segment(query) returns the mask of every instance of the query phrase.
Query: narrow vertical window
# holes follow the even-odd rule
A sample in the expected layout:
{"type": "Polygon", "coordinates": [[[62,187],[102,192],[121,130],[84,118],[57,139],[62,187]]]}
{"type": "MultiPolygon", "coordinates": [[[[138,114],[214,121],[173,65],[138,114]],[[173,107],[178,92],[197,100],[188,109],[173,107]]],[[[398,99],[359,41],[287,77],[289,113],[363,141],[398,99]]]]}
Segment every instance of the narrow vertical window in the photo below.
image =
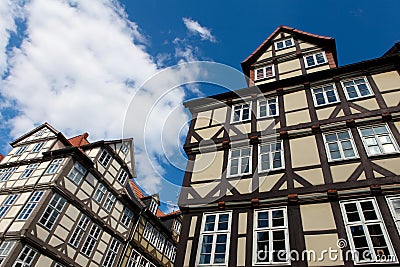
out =
{"type": "Polygon", "coordinates": [[[273,97],[275,98],[272,98],[264,100],[259,100],[258,103],[259,107],[258,112],[258,117],[260,118],[277,116],[278,114],[278,104],[277,97],[273,97]]]}
{"type": "Polygon", "coordinates": [[[388,237],[386,229],[378,208],[375,199],[364,199],[362,200],[344,201],[340,202],[348,236],[350,241],[350,246],[353,251],[357,252],[357,257],[353,260],[357,263],[370,263],[379,262],[379,259],[384,257],[389,260],[394,254],[393,248],[388,237]]]}
{"type": "Polygon", "coordinates": [[[106,190],[105,186],[101,183],[99,183],[94,195],[93,198],[96,202],[100,204],[101,203],[104,196],[107,190],[106,190]]]}
{"type": "Polygon", "coordinates": [[[147,222],[143,235],[144,238],[149,241],[151,238],[151,237],[153,230],[153,226],[148,222],[147,222]]]}
{"type": "Polygon", "coordinates": [[[0,207],[0,219],[3,218],[3,217],[15,202],[19,195],[20,194],[12,194],[14,195],[9,195],[4,202],[0,207]]]}
{"type": "Polygon", "coordinates": [[[39,142],[41,143],[37,143],[34,147],[31,152],[39,152],[42,148],[44,146],[45,142],[39,142]]]}
{"type": "Polygon", "coordinates": [[[113,266],[115,259],[118,253],[119,248],[121,243],[115,238],[114,237],[109,248],[107,252],[107,254],[103,263],[103,267],[109,267],[113,266]]]}
{"type": "Polygon", "coordinates": [[[176,219],[174,220],[173,229],[175,233],[180,234],[181,228],[181,222],[176,219]]]}
{"type": "Polygon", "coordinates": [[[7,257],[10,253],[10,252],[14,246],[15,242],[16,241],[3,241],[3,242],[0,246],[0,266],[3,266],[3,263],[7,257]]]}
{"type": "Polygon", "coordinates": [[[81,182],[84,176],[86,175],[87,171],[80,163],[76,162],[75,163],[73,167],[67,176],[67,177],[77,185],[79,185],[81,182]]]}
{"type": "Polygon", "coordinates": [[[83,254],[89,257],[90,257],[97,242],[99,238],[101,233],[101,229],[97,224],[93,224],[87,237],[84,244],[83,245],[81,251],[83,254]]]}
{"type": "Polygon", "coordinates": [[[34,266],[32,265],[35,259],[37,252],[37,251],[33,249],[29,246],[25,245],[20,253],[13,266],[14,267],[27,267],[34,266]]]}
{"type": "Polygon", "coordinates": [[[20,155],[24,152],[25,152],[28,146],[26,145],[22,146],[20,146],[17,150],[14,155],[20,155]]]}
{"type": "Polygon", "coordinates": [[[122,169],[119,174],[118,178],[117,179],[120,184],[124,185],[129,176],[128,172],[126,172],[126,171],[122,169]]]}
{"type": "Polygon", "coordinates": [[[27,220],[32,212],[35,208],[43,195],[43,191],[37,191],[39,192],[34,192],[32,196],[31,196],[29,200],[25,205],[23,209],[19,215],[18,214],[17,220],[27,220]]]}
{"type": "Polygon", "coordinates": [[[103,150],[98,160],[98,161],[102,166],[106,168],[110,162],[112,158],[110,154],[105,150],[103,150]]]}
{"type": "Polygon", "coordinates": [[[386,154],[394,153],[399,151],[398,147],[391,133],[386,125],[373,125],[371,126],[358,128],[361,135],[364,145],[366,151],[369,156],[379,155],[386,154]]]}
{"type": "Polygon", "coordinates": [[[198,264],[208,266],[215,264],[225,266],[227,265],[228,255],[229,251],[228,247],[230,236],[231,212],[222,212],[224,213],[204,214],[203,219],[201,232],[200,234],[198,264]]]}
{"type": "Polygon", "coordinates": [[[52,174],[56,173],[56,172],[61,164],[63,160],[64,159],[56,159],[52,161],[48,167],[45,172],[45,174],[52,174]]]}
{"type": "Polygon", "coordinates": [[[353,138],[351,134],[350,130],[334,133],[328,133],[324,134],[325,145],[329,161],[348,159],[354,158],[358,157],[353,138]]]}
{"type": "Polygon", "coordinates": [[[36,163],[28,165],[22,173],[20,178],[27,178],[31,176],[38,166],[38,163],[36,163]]]}
{"type": "Polygon", "coordinates": [[[284,156],[282,142],[278,142],[280,143],[263,143],[259,145],[259,170],[260,172],[280,169],[284,167],[284,156]]]}
{"type": "Polygon", "coordinates": [[[157,201],[153,198],[152,197],[149,207],[149,211],[153,213],[154,214],[156,214],[158,206],[158,205],[157,201]]]}
{"type": "Polygon", "coordinates": [[[59,195],[59,194],[55,193],[51,200],[49,204],[39,221],[39,225],[40,224],[49,230],[51,230],[55,224],[59,216],[62,212],[64,208],[66,201],[64,198],[59,195]]]}
{"type": "Polygon", "coordinates": [[[82,214],[78,223],[69,241],[69,244],[74,247],[77,248],[79,245],[85,233],[90,222],[90,219],[84,214],[82,214]]]}
{"type": "Polygon", "coordinates": [[[108,194],[106,200],[104,204],[104,209],[108,211],[108,212],[111,211],[112,208],[115,202],[116,198],[111,192],[108,192],[108,194]]]}
{"type": "Polygon", "coordinates": [[[123,225],[127,228],[129,228],[130,224],[133,219],[133,212],[129,209],[126,207],[125,207],[120,221],[122,225],[123,225]]]}
{"type": "Polygon", "coordinates": [[[251,171],[251,147],[244,147],[242,148],[238,148],[232,149],[230,150],[229,163],[229,176],[234,176],[244,174],[249,174],[251,171]]]}
{"type": "Polygon", "coordinates": [[[288,228],[286,208],[273,208],[275,209],[260,210],[255,212],[254,235],[254,249],[253,262],[256,264],[289,264],[289,247],[288,228]]]}
{"type": "Polygon", "coordinates": [[[161,233],[160,233],[156,243],[156,247],[161,253],[163,250],[166,239],[161,233]]]}

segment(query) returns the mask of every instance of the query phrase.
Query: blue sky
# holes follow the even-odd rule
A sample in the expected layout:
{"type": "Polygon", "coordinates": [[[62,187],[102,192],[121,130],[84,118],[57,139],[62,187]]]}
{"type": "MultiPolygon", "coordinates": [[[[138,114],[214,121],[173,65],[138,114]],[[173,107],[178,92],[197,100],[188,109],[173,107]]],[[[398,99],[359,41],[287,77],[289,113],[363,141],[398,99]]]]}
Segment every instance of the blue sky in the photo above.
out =
{"type": "MultiPolygon", "coordinates": [[[[103,0],[30,0],[10,4],[4,0],[0,5],[1,22],[0,27],[0,70],[2,78],[0,82],[0,152],[6,154],[10,148],[7,144],[20,134],[45,121],[49,122],[69,137],[88,131],[92,140],[118,138],[122,136],[133,136],[136,141],[136,146],[139,183],[150,192],[160,191],[161,197],[165,202],[175,202],[179,190],[177,186],[170,188],[167,181],[180,185],[184,172],[172,166],[167,159],[179,153],[182,141],[189,116],[180,103],[194,97],[219,93],[225,88],[213,86],[180,87],[164,97],[156,109],[158,116],[146,118],[159,96],[165,91],[163,87],[191,79],[195,80],[200,77],[199,70],[185,69],[178,72],[174,69],[161,78],[155,74],[167,67],[196,60],[209,60],[225,64],[240,70],[240,64],[278,25],[285,25],[316,34],[335,37],[340,66],[380,56],[400,39],[398,14],[400,2],[396,0],[368,1],[204,1],[141,1],[123,0],[119,1],[103,0]],[[136,127],[122,132],[127,120],[136,127]],[[130,103],[134,103],[131,114],[124,116],[130,103]],[[151,77],[154,82],[141,87],[151,77]],[[159,128],[173,118],[168,127],[159,128]],[[144,135],[142,130],[145,124],[147,131],[144,135]],[[158,140],[161,134],[164,141],[158,140]]],[[[177,159],[182,162],[182,155],[177,159]]]]}

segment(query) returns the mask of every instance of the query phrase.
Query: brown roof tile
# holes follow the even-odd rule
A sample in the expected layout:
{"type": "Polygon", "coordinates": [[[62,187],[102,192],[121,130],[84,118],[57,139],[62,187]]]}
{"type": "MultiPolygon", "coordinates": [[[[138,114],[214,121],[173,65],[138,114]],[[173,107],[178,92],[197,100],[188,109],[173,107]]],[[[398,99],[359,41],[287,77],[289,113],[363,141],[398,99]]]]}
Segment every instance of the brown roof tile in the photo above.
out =
{"type": "Polygon", "coordinates": [[[76,147],[80,147],[82,146],[90,143],[87,139],[89,135],[88,133],[84,133],[84,134],[73,137],[68,139],[68,140],[71,144],[71,145],[76,147]]]}

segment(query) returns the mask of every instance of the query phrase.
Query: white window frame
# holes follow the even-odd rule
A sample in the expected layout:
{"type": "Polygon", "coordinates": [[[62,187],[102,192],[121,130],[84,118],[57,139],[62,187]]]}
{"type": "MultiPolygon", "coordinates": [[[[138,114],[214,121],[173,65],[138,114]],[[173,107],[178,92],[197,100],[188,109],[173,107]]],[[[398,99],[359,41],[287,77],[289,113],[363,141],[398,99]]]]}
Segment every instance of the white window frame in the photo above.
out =
{"type": "Polygon", "coordinates": [[[360,99],[372,96],[373,95],[374,95],[371,87],[366,77],[362,76],[364,77],[357,77],[349,79],[344,79],[346,80],[341,81],[341,84],[347,100],[351,101],[352,100],[360,99]],[[346,82],[351,82],[355,83],[356,80],[361,80],[359,79],[363,79],[366,86],[370,94],[362,96],[360,92],[360,89],[354,83],[355,92],[356,90],[357,96],[355,97],[350,97],[346,86],[345,85],[346,82]]]}
{"type": "Polygon", "coordinates": [[[303,58],[305,65],[306,68],[310,68],[325,64],[328,62],[327,59],[325,52],[326,51],[320,51],[312,54],[308,54],[303,57],[303,58]],[[312,56],[315,64],[310,66],[308,63],[307,58],[312,56]],[[322,54],[323,58],[324,58],[324,62],[320,63],[317,60],[317,55],[320,55],[318,54],[322,54]]]}
{"type": "Polygon", "coordinates": [[[7,181],[12,175],[17,168],[15,167],[11,167],[9,168],[1,169],[0,172],[0,181],[7,181]]]}
{"type": "Polygon", "coordinates": [[[396,211],[396,210],[393,204],[394,199],[395,200],[399,200],[400,202],[400,195],[396,195],[392,196],[386,196],[386,199],[388,203],[388,205],[394,221],[395,221],[396,227],[400,234],[400,213],[398,217],[396,211]]]}
{"type": "Polygon", "coordinates": [[[163,252],[164,246],[166,241],[166,237],[160,233],[159,234],[156,242],[156,246],[157,250],[160,250],[158,251],[163,252]]]}
{"type": "Polygon", "coordinates": [[[344,130],[332,132],[329,132],[323,133],[323,137],[325,148],[325,149],[329,162],[340,161],[359,158],[359,156],[357,148],[352,134],[350,129],[346,130],[344,130]],[[334,134],[338,135],[340,133],[344,133],[342,132],[346,132],[350,135],[350,139],[346,139],[334,141],[329,141],[329,143],[326,139],[326,135],[334,134]],[[342,143],[342,141],[346,141],[349,140],[351,144],[353,149],[354,155],[353,157],[345,157],[343,148],[342,143]],[[339,150],[341,157],[337,159],[332,159],[331,152],[330,154],[329,144],[334,142],[338,144],[339,150]]]}
{"type": "MultiPolygon", "coordinates": [[[[230,149],[229,154],[228,163],[228,167],[227,171],[228,173],[228,177],[235,177],[244,175],[249,174],[252,172],[252,158],[253,148],[251,145],[247,145],[245,146],[235,147],[230,149]],[[232,158],[232,152],[238,150],[246,149],[247,147],[250,151],[250,155],[248,156],[241,156],[241,155],[238,157],[232,158]],[[238,173],[236,174],[231,174],[231,164],[233,159],[238,159],[238,173]],[[248,158],[247,157],[249,158],[249,161],[248,166],[249,164],[248,172],[243,172],[242,167],[242,161],[244,157],[248,158]]],[[[239,153],[242,154],[242,152],[239,153]]]]}
{"type": "Polygon", "coordinates": [[[81,253],[87,256],[88,257],[90,257],[101,235],[102,231],[101,227],[98,225],[94,223],[93,223],[90,230],[88,235],[81,249],[81,253]]]}
{"type": "Polygon", "coordinates": [[[79,185],[86,174],[87,173],[87,169],[80,164],[79,162],[75,162],[74,165],[68,174],[67,177],[77,185],[79,185]]]}
{"type": "Polygon", "coordinates": [[[122,169],[121,170],[118,176],[117,181],[122,185],[124,185],[126,181],[129,177],[129,173],[126,170],[122,169]]]}
{"type": "Polygon", "coordinates": [[[273,64],[269,65],[257,68],[254,69],[254,80],[257,81],[266,79],[275,77],[275,69],[273,64]],[[263,75],[262,74],[262,78],[258,78],[257,75],[257,73],[260,71],[262,71],[263,75]],[[272,75],[267,76],[267,69],[268,69],[271,68],[272,75]]]}
{"type": "Polygon", "coordinates": [[[45,174],[52,174],[56,173],[59,167],[63,161],[63,159],[54,159],[49,165],[45,172],[45,174]]]}
{"type": "Polygon", "coordinates": [[[399,152],[399,148],[398,144],[393,135],[390,129],[387,124],[375,124],[373,125],[358,127],[358,131],[363,143],[365,151],[366,151],[368,156],[375,156],[400,153],[399,152]],[[373,136],[378,146],[381,153],[377,154],[372,154],[368,148],[365,138],[362,134],[362,130],[367,128],[382,127],[383,125],[386,129],[388,134],[376,134],[374,131],[374,135],[370,135],[369,137],[373,136]],[[388,136],[391,142],[394,147],[395,151],[391,152],[384,152],[382,143],[378,137],[380,136],[384,136],[384,135],[388,136]]]}
{"type": "Polygon", "coordinates": [[[8,211],[12,206],[15,202],[16,200],[19,196],[19,194],[13,194],[8,196],[0,207],[0,219],[4,217],[8,211]]]}
{"type": "Polygon", "coordinates": [[[231,123],[236,123],[241,122],[250,121],[252,116],[252,106],[251,102],[246,102],[244,103],[236,104],[232,105],[231,110],[231,123]],[[248,105],[248,114],[249,114],[247,119],[244,119],[243,116],[243,110],[245,109],[244,106],[247,105],[248,105]],[[239,114],[239,119],[237,120],[235,120],[235,107],[238,107],[241,106],[239,114]]]}
{"type": "Polygon", "coordinates": [[[22,145],[24,146],[20,146],[16,151],[13,156],[18,156],[24,153],[28,147],[28,145],[22,145]]]}
{"type": "Polygon", "coordinates": [[[103,149],[98,159],[98,162],[105,168],[107,168],[110,163],[112,159],[112,157],[110,153],[105,149],[103,149]]]}
{"type": "Polygon", "coordinates": [[[151,198],[151,201],[149,207],[149,211],[155,215],[156,215],[158,207],[158,205],[157,201],[153,198],[151,198]]]}
{"type": "Polygon", "coordinates": [[[123,154],[127,154],[127,153],[129,150],[128,146],[125,144],[124,143],[121,147],[121,149],[120,149],[123,154]]]}
{"type": "Polygon", "coordinates": [[[107,253],[102,266],[105,267],[112,267],[114,263],[116,257],[118,253],[121,243],[120,241],[119,241],[114,237],[107,251],[107,253]]]}
{"type": "Polygon", "coordinates": [[[153,230],[154,227],[152,226],[150,222],[147,222],[143,233],[143,236],[146,240],[150,241],[152,236],[153,230]]]}
{"type": "Polygon", "coordinates": [[[181,228],[181,222],[176,219],[175,218],[173,225],[173,229],[175,233],[180,234],[181,228]]]}
{"type": "Polygon", "coordinates": [[[197,253],[196,262],[198,266],[227,266],[229,261],[229,255],[230,239],[231,233],[232,215],[232,211],[225,211],[221,212],[203,213],[199,242],[198,250],[197,253]],[[200,259],[203,240],[204,235],[213,235],[213,240],[210,258],[210,263],[200,264],[200,259]],[[226,234],[225,253],[225,259],[224,263],[214,263],[216,242],[217,236],[222,234],[226,234]],[[217,226],[218,226],[220,216],[226,214],[228,215],[228,225],[227,230],[218,230],[217,226]],[[204,231],[207,216],[211,215],[215,215],[214,227],[213,231],[204,231]]]}
{"type": "Polygon", "coordinates": [[[8,256],[13,248],[16,242],[14,241],[3,241],[0,246],[0,266],[3,266],[3,264],[5,260],[8,256]]]}
{"type": "MultiPolygon", "coordinates": [[[[394,251],[393,246],[390,239],[378,205],[377,204],[375,198],[363,198],[365,199],[360,199],[341,201],[339,202],[343,218],[350,247],[351,251],[355,251],[355,247],[350,227],[353,226],[361,225],[362,227],[367,241],[369,252],[371,252],[372,260],[370,261],[361,261],[357,256],[353,260],[356,266],[358,264],[379,263],[388,263],[384,261],[379,261],[376,256],[371,238],[369,234],[368,225],[373,225],[379,224],[380,226],[390,254],[391,256],[396,255],[394,251]],[[368,202],[368,200],[372,202],[377,219],[373,220],[365,220],[363,211],[361,208],[361,202],[368,202]],[[345,208],[345,204],[356,204],[357,209],[357,213],[361,221],[351,222],[348,221],[347,214],[345,208]]],[[[397,258],[395,262],[389,262],[392,263],[398,263],[397,258]]]]}
{"type": "Polygon", "coordinates": [[[77,248],[81,242],[85,234],[89,224],[90,224],[90,220],[86,215],[82,213],[80,218],[77,224],[73,233],[70,238],[69,242],[68,242],[72,247],[77,248]]]}
{"type": "Polygon", "coordinates": [[[39,152],[43,147],[45,143],[46,142],[39,142],[41,143],[37,143],[31,151],[32,154],[32,152],[34,153],[39,152]]]}
{"type": "Polygon", "coordinates": [[[21,174],[20,178],[22,179],[29,178],[34,172],[37,168],[39,164],[37,163],[32,163],[34,164],[29,164],[21,174]]]}
{"type": "Polygon", "coordinates": [[[282,141],[272,142],[261,142],[258,146],[258,171],[259,173],[268,172],[272,170],[280,170],[285,168],[285,163],[284,152],[283,141],[281,140],[282,141]],[[266,145],[270,145],[270,147],[280,143],[281,149],[279,150],[281,154],[280,161],[281,159],[281,167],[275,168],[273,166],[275,153],[278,150],[272,151],[271,152],[271,148],[270,148],[270,152],[264,153],[261,152],[261,146],[266,145]],[[262,167],[262,155],[263,155],[268,153],[269,157],[269,163],[270,161],[269,169],[263,170],[262,167]]]}
{"type": "Polygon", "coordinates": [[[274,43],[275,47],[275,50],[283,50],[287,48],[293,47],[295,45],[294,40],[293,38],[285,38],[285,39],[277,41],[274,43]],[[291,45],[286,45],[286,41],[289,41],[287,40],[291,40],[291,45]],[[282,43],[283,45],[283,47],[279,48],[278,45],[278,43],[282,43]]]}
{"type": "Polygon", "coordinates": [[[102,202],[104,197],[107,192],[107,190],[105,186],[101,183],[99,182],[95,192],[93,196],[93,200],[99,204],[102,202]]]}
{"type": "Polygon", "coordinates": [[[129,228],[130,224],[133,219],[134,214],[129,208],[125,207],[121,217],[120,222],[124,227],[129,228]]]}
{"type": "Polygon", "coordinates": [[[33,265],[31,265],[35,260],[35,259],[37,252],[36,250],[27,245],[25,245],[21,251],[13,266],[13,267],[17,266],[21,266],[28,267],[33,265]]]}
{"type": "Polygon", "coordinates": [[[253,237],[253,250],[252,257],[253,265],[261,266],[270,265],[290,265],[290,252],[289,235],[288,222],[287,207],[275,207],[273,208],[261,209],[255,210],[254,214],[253,237]],[[270,261],[266,262],[257,262],[257,233],[262,232],[268,232],[269,236],[269,240],[268,247],[273,248],[272,244],[273,240],[272,236],[274,231],[284,231],[285,243],[286,252],[287,258],[285,262],[273,262],[272,259],[273,259],[272,254],[273,250],[269,251],[269,257],[268,257],[270,261]],[[284,218],[284,226],[278,226],[274,227],[272,223],[273,219],[272,214],[274,211],[282,210],[284,218]],[[268,227],[258,227],[258,214],[264,212],[268,212],[268,227]]]}
{"type": "Polygon", "coordinates": [[[34,210],[41,199],[44,193],[43,191],[37,191],[32,194],[32,195],[29,199],[29,200],[24,206],[24,207],[17,217],[17,221],[24,221],[28,219],[33,211],[34,210]]]}
{"type": "Polygon", "coordinates": [[[116,197],[110,192],[108,192],[104,205],[104,209],[109,212],[111,211],[114,206],[116,199],[116,197]]]}
{"type": "Polygon", "coordinates": [[[313,98],[315,108],[316,107],[320,107],[332,104],[339,103],[340,101],[335,84],[333,83],[329,84],[327,84],[319,86],[313,87],[312,86],[311,91],[313,98]],[[328,87],[332,86],[332,90],[335,96],[336,100],[337,101],[331,102],[328,101],[327,91],[331,91],[327,89],[329,88],[328,87]],[[322,90],[322,93],[325,103],[321,104],[318,104],[318,103],[315,90],[322,90]]]}
{"type": "Polygon", "coordinates": [[[262,118],[275,117],[279,116],[279,108],[278,97],[277,96],[273,97],[260,99],[258,99],[257,103],[258,107],[257,112],[257,118],[262,118]],[[268,103],[272,100],[275,100],[276,110],[276,114],[271,114],[271,110],[270,105],[274,103],[268,103]],[[265,106],[266,110],[266,116],[262,116],[261,113],[261,107],[264,106],[265,106]],[[265,102],[267,103],[265,105],[260,103],[265,102]]]}
{"type": "Polygon", "coordinates": [[[46,209],[39,220],[39,224],[49,230],[53,228],[57,221],[59,216],[62,212],[67,202],[66,201],[63,197],[56,193],[55,193],[49,203],[46,209]]]}

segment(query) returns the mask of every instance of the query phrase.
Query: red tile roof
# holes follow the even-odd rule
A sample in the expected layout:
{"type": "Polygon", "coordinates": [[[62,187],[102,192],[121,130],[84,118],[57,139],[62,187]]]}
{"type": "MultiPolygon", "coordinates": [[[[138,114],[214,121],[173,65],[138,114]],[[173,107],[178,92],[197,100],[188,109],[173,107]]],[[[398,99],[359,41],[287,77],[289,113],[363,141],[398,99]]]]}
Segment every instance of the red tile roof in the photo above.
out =
{"type": "Polygon", "coordinates": [[[147,196],[144,193],[135,182],[132,179],[128,181],[130,181],[130,184],[133,189],[136,196],[140,199],[144,198],[145,197],[147,196]]]}
{"type": "Polygon", "coordinates": [[[167,215],[159,209],[157,209],[156,216],[159,217],[163,217],[167,215]]]}
{"type": "Polygon", "coordinates": [[[1,153],[0,156],[0,162],[4,157],[1,153]]]}
{"type": "Polygon", "coordinates": [[[84,133],[84,134],[73,137],[68,139],[68,140],[71,144],[71,145],[76,147],[80,147],[82,146],[90,143],[87,139],[89,135],[88,133],[84,133]]]}

